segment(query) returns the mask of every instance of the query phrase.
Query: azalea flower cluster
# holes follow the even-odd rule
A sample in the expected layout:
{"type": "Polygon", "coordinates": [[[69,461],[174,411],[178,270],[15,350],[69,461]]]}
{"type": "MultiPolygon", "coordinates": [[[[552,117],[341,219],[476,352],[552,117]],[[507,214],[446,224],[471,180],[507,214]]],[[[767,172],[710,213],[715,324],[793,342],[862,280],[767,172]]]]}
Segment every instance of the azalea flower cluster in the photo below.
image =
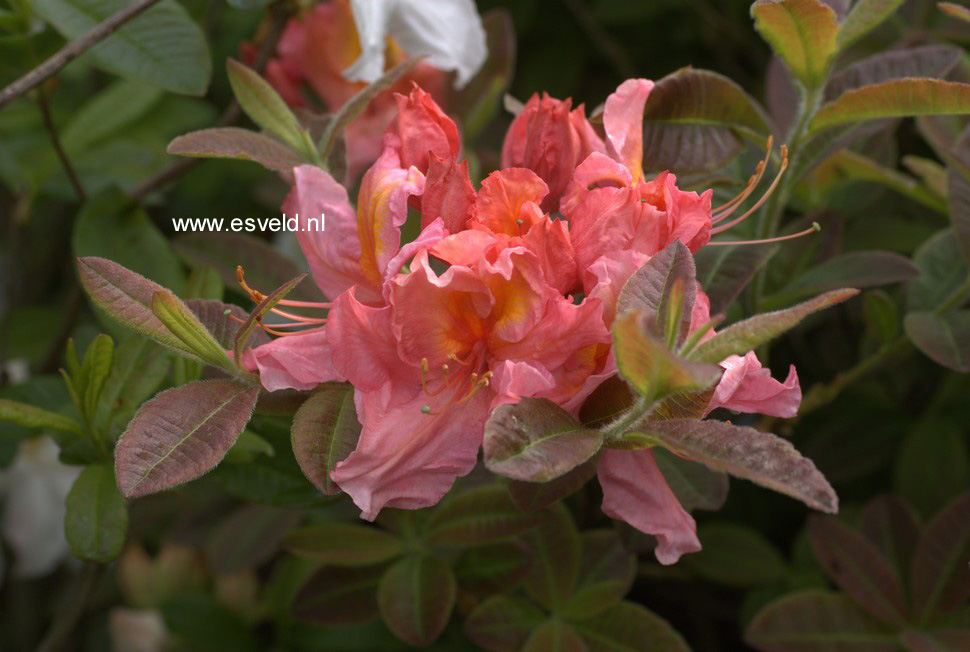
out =
{"type": "MultiPolygon", "coordinates": [[[[385,507],[413,509],[434,505],[477,462],[485,422],[494,408],[528,397],[546,398],[576,416],[587,397],[616,372],[610,329],[617,315],[617,297],[628,278],[651,257],[678,239],[695,253],[747,195],[714,212],[711,194],[680,190],[674,175],[666,172],[646,179],[642,163],[642,115],[653,82],[636,78],[623,83],[604,103],[601,134],[586,117],[584,107],[544,96],[533,96],[511,123],[502,150],[502,166],[475,187],[462,156],[458,127],[416,83],[407,94],[394,94],[396,114],[384,134],[379,157],[364,174],[354,208],[344,187],[326,171],[308,164],[293,168],[293,186],[282,208],[287,214],[326,215],[327,231],[300,230],[297,237],[316,283],[330,302],[319,304],[282,300],[276,311],[290,322],[271,327],[279,338],[248,351],[242,360],[268,390],[313,388],[327,381],[350,381],[362,430],[356,449],[333,469],[331,477],[371,521],[385,507]],[[410,209],[420,215],[421,233],[410,243],[401,240],[410,209]]],[[[671,564],[685,552],[700,550],[693,519],[679,504],[648,449],[634,451],[605,449],[597,464],[604,512],[658,538],[657,559],[671,564]]],[[[794,367],[784,382],[776,381],[750,352],[722,361],[723,373],[708,406],[787,417],[794,415],[802,397],[794,367]]],[[[692,329],[710,328],[710,303],[698,290],[691,319],[692,329]]]]}

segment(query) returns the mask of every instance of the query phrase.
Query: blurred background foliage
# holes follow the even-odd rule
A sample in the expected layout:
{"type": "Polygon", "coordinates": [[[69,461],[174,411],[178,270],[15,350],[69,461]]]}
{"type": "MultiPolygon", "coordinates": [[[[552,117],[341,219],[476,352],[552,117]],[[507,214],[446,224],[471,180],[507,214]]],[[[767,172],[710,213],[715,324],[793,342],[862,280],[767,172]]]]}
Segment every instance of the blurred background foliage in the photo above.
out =
{"type": "MultiPolygon", "coordinates": [[[[964,118],[905,120],[855,143],[854,151],[903,176],[904,194],[850,161],[822,166],[794,191],[789,213],[792,225],[820,221],[823,233],[781,246],[767,269],[767,301],[785,305],[832,280],[789,282],[845,252],[881,250],[913,259],[917,270],[877,290],[784,338],[770,353],[775,376],[796,362],[809,409],[790,422],[760,421],[791,440],[830,479],[841,497],[843,531],[821,520],[809,527],[807,510],[790,499],[735,481],[721,511],[695,513],[704,550],[669,568],[654,563],[646,543],[599,515],[595,482],[569,498],[557,538],[578,526],[589,546],[625,545],[607,576],[627,597],[664,617],[695,650],[788,649],[770,641],[784,610],[756,613],[780,597],[802,590],[842,590],[811,598],[845,615],[852,600],[876,617],[832,553],[860,564],[852,531],[887,529],[913,551],[916,532],[935,524],[956,547],[953,577],[964,583],[967,528],[932,519],[939,513],[966,515],[970,473],[970,377],[937,364],[900,337],[905,306],[967,274],[948,227],[946,164],[969,153],[954,150],[964,118]],[[844,543],[850,552],[826,551],[832,541],[844,543]],[[760,627],[742,641],[753,620],[760,627]]],[[[95,319],[75,280],[74,255],[109,256],[185,296],[218,297],[248,307],[229,279],[201,283],[190,239],[171,247],[172,218],[274,215],[287,189],[282,179],[245,162],[203,161],[166,183],[144,184],[179,163],[164,150],[176,135],[213,125],[233,99],[221,63],[268,25],[264,10],[242,10],[220,0],[187,0],[182,3],[207,36],[215,73],[204,97],[182,96],[117,78],[80,59],[43,87],[51,119],[82,183],[82,199],[58,162],[35,94],[0,109],[0,356],[3,378],[0,396],[71,414],[71,399],[58,375],[68,337],[81,353],[107,328],[120,348],[133,337],[95,319]]],[[[375,615],[377,576],[369,567],[325,565],[317,558],[281,552],[281,537],[297,524],[355,523],[349,502],[324,498],[303,478],[290,451],[287,419],[262,415],[250,425],[251,437],[226,465],[187,488],[133,503],[126,549],[119,562],[97,573],[70,563],[38,577],[17,577],[8,567],[0,592],[0,650],[31,650],[56,614],[70,609],[78,591],[90,593],[91,606],[69,645],[78,650],[110,649],[108,627],[153,628],[117,606],[159,614],[179,647],[195,650],[409,650],[375,615]],[[320,586],[366,586],[366,595],[306,591],[305,582],[323,572],[320,586]],[[347,608],[346,619],[331,616],[336,604],[347,608]]],[[[509,94],[522,100],[544,91],[595,107],[626,77],[659,79],[686,65],[716,71],[734,80],[778,117],[786,111],[785,90],[771,80],[772,52],[754,29],[747,0],[515,0],[479,0],[481,12],[503,7],[515,26],[517,54],[509,94]]],[[[525,576],[514,569],[520,550],[535,551],[535,535],[525,526],[485,548],[448,544],[435,553],[458,577],[457,612],[432,650],[474,650],[461,625],[493,588],[480,589],[461,571],[505,563],[503,591],[519,586],[525,576]]],[[[925,0],[908,0],[894,16],[848,50],[839,66],[891,48],[943,43],[967,48],[970,27],[925,0]]],[[[22,37],[14,17],[23,0],[0,0],[0,86],[6,85],[65,43],[50,27],[22,37]]],[[[36,433],[4,422],[0,427],[0,457],[8,497],[23,474],[12,465],[19,445],[36,433]]],[[[468,144],[486,170],[496,159],[509,116],[501,112],[468,144]]],[[[700,187],[718,177],[745,179],[761,155],[750,147],[720,170],[691,171],[682,178],[700,187]]],[[[845,650],[894,650],[902,644],[877,618],[868,642],[845,650]]],[[[179,378],[167,363],[127,409],[179,378]]],[[[947,626],[968,627],[966,595],[955,588],[947,626]]],[[[904,641],[909,650],[968,649],[960,636],[933,648],[914,634],[904,641]]],[[[970,61],[963,49],[949,79],[970,80],[970,61]]],[[[474,475],[460,483],[459,497],[490,481],[474,475]]],[[[920,596],[916,579],[905,581],[908,601],[920,596]]],[[[123,360],[147,364],[150,351],[123,360]]],[[[381,571],[396,557],[377,557],[381,571]]],[[[414,518],[434,520],[436,507],[414,518]]],[[[414,525],[381,523],[390,531],[414,525]]],[[[843,13],[848,1],[828,3],[843,13]]]]}

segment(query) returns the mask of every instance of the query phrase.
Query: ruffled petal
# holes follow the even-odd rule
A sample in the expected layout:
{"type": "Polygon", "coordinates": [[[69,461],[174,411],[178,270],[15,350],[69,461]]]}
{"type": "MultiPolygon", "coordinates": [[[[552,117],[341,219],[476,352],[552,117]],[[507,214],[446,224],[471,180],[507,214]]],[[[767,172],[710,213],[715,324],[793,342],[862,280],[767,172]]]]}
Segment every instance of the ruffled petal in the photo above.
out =
{"type": "Polygon", "coordinates": [[[796,416],[801,400],[801,389],[794,365],[790,366],[789,374],[784,382],[780,382],[771,377],[770,371],[762,366],[753,350],[744,356],[730,356],[719,364],[725,371],[715,390],[707,409],[708,413],[719,406],[739,412],[756,413],[785,418],[796,416]]]}
{"type": "Polygon", "coordinates": [[[322,328],[303,334],[285,336],[246,351],[242,357],[243,366],[248,370],[258,372],[260,381],[264,388],[269,391],[284,389],[306,390],[311,389],[324,382],[345,380],[344,376],[333,367],[332,352],[326,329],[322,328]]]}
{"type": "Polygon", "coordinates": [[[668,565],[677,562],[682,555],[701,550],[701,545],[697,537],[694,519],[684,510],[668,485],[656,463],[652,451],[648,449],[633,451],[606,449],[598,464],[598,478],[603,491],[602,511],[611,518],[624,521],[635,528],[657,538],[656,558],[661,564],[668,565]]]}
{"type": "Polygon", "coordinates": [[[643,114],[646,101],[655,83],[645,79],[630,79],[625,81],[606,99],[603,115],[603,122],[610,155],[623,164],[631,171],[635,181],[642,177],[642,160],[643,114]]]}

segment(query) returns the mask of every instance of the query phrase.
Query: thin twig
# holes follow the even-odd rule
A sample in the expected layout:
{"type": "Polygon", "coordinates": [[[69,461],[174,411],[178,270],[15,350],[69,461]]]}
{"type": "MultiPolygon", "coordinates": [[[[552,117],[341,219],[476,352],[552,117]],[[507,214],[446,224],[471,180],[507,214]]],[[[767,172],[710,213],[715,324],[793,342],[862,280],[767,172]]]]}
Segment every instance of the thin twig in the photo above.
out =
{"type": "Polygon", "coordinates": [[[69,180],[80,202],[86,201],[86,194],[78,176],[66,152],[63,148],[55,125],[53,121],[47,96],[41,87],[38,92],[38,102],[43,118],[44,125],[47,130],[54,149],[69,180]]]}
{"type": "Polygon", "coordinates": [[[80,38],[70,43],[19,79],[0,91],[0,109],[55,74],[70,62],[107,37],[120,27],[159,1],[160,0],[137,0],[130,5],[125,7],[97,25],[80,38]]]}
{"type": "MultiPolygon", "coordinates": [[[[166,185],[205,160],[200,158],[184,158],[175,163],[136,187],[130,194],[130,199],[135,203],[141,203],[149,194],[166,185]]],[[[285,9],[282,2],[278,0],[269,8],[273,21],[254,62],[253,69],[261,73],[275,53],[276,49],[289,15],[285,9]]],[[[235,123],[242,115],[241,107],[234,98],[224,111],[214,126],[219,127],[226,127],[235,123]]]]}
{"type": "Polygon", "coordinates": [[[86,562],[77,581],[78,589],[70,601],[66,613],[58,614],[37,650],[39,652],[60,652],[68,642],[74,630],[87,608],[104,567],[101,563],[86,562]]]}

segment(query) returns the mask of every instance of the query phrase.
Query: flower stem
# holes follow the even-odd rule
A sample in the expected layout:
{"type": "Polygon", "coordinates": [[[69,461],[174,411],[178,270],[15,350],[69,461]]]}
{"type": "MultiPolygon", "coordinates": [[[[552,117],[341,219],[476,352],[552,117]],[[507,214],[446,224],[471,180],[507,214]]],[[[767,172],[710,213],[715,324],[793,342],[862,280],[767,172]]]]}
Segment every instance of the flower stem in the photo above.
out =
{"type": "Polygon", "coordinates": [[[50,628],[37,648],[37,652],[60,652],[69,641],[74,630],[87,608],[104,568],[102,564],[87,561],[78,577],[77,582],[77,589],[65,612],[56,616],[50,628]]]}

